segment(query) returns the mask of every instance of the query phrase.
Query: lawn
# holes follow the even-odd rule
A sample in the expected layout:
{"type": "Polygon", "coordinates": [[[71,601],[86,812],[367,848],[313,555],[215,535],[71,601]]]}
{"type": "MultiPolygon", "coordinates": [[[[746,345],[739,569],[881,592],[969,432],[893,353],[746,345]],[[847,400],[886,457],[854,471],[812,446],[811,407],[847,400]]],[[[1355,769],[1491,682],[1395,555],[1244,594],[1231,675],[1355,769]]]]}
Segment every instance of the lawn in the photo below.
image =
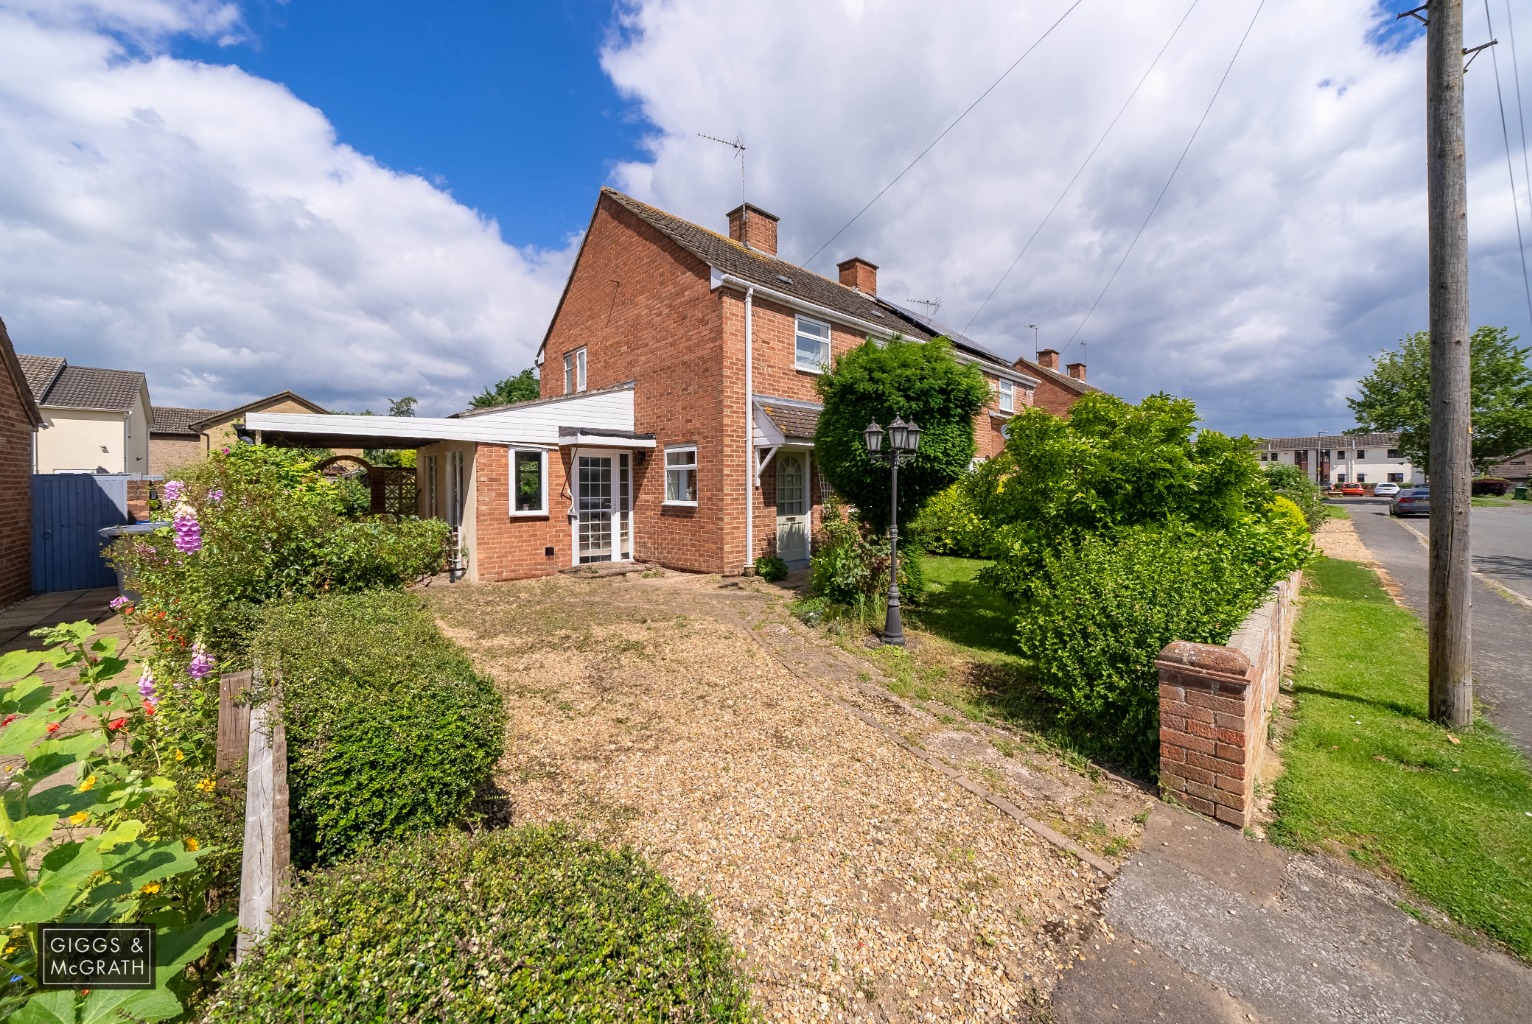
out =
{"type": "Polygon", "coordinates": [[[1513,499],[1509,497],[1486,495],[1471,496],[1471,503],[1473,507],[1511,507],[1514,503],[1513,499]]]}
{"type": "Polygon", "coordinates": [[[1456,735],[1426,719],[1427,653],[1425,632],[1412,614],[1391,602],[1369,566],[1322,558],[1307,572],[1305,605],[1295,636],[1301,649],[1295,671],[1296,728],[1282,749],[1287,772],[1277,781],[1272,839],[1295,847],[1341,849],[1360,862],[1401,880],[1411,892],[1461,924],[1489,935],[1522,958],[1532,960],[1532,774],[1526,760],[1485,720],[1456,735]]]}

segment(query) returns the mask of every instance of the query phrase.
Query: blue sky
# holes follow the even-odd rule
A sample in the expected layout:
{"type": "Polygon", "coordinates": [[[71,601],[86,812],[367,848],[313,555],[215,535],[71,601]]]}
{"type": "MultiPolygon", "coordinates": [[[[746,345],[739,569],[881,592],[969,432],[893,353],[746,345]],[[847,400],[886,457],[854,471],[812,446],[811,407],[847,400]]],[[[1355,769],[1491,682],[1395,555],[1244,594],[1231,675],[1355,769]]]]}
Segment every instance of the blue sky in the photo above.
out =
{"type": "Polygon", "coordinates": [[[499,220],[504,238],[513,245],[562,246],[570,232],[583,230],[596,191],[618,161],[637,159],[643,126],[634,106],[621,98],[599,65],[599,50],[613,23],[610,0],[548,0],[544,2],[377,0],[297,0],[288,4],[262,0],[244,7],[250,40],[231,47],[183,36],[171,52],[188,59],[236,64],[252,74],[281,83],[326,114],[342,141],[393,169],[414,172],[439,183],[462,202],[499,220]]]}

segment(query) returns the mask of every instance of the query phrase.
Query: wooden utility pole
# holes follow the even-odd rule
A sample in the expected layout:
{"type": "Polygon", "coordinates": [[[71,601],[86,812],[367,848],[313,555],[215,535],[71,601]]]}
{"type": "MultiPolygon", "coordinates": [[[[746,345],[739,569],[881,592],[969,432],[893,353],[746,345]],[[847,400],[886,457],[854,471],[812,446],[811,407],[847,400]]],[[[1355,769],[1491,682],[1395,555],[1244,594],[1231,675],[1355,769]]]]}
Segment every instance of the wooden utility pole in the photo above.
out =
{"type": "Polygon", "coordinates": [[[1427,135],[1428,157],[1429,304],[1431,349],[1430,440],[1431,505],[1429,559],[1429,714],[1433,721],[1460,729],[1472,723],[1473,708],[1470,641],[1470,501],[1471,461],[1470,372],[1464,102],[1463,0],[1432,0],[1427,6],[1427,135]]]}

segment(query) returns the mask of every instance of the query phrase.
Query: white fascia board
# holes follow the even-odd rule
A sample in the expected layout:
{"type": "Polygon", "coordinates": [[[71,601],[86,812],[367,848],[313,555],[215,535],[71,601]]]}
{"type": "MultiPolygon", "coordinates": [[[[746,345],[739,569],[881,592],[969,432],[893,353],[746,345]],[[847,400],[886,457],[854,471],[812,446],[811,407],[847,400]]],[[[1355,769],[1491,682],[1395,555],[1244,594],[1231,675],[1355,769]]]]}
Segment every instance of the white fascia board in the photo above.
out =
{"type": "Polygon", "coordinates": [[[603,447],[625,449],[653,449],[657,446],[654,438],[632,438],[600,433],[588,433],[583,432],[572,435],[565,435],[560,438],[560,447],[603,447]]]}
{"type": "Polygon", "coordinates": [[[756,294],[792,309],[859,330],[880,340],[887,340],[896,334],[904,335],[901,331],[827,308],[754,282],[725,273],[716,268],[711,268],[711,288],[715,290],[724,285],[742,289],[753,289],[756,294]]]}
{"type": "Polygon", "coordinates": [[[245,427],[252,432],[271,431],[297,435],[342,436],[388,440],[458,441],[506,444],[521,444],[538,447],[557,447],[556,429],[551,437],[541,436],[499,419],[458,420],[442,418],[333,415],[276,413],[249,413],[245,418],[245,427]]]}

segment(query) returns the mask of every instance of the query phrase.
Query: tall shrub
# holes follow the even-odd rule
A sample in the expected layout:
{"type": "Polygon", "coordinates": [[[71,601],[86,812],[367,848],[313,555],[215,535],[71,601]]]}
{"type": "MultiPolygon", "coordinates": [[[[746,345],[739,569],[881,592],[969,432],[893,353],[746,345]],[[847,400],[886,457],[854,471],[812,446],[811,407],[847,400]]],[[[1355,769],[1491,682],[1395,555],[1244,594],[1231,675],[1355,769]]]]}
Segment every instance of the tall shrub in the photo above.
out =
{"type": "Polygon", "coordinates": [[[504,716],[500,695],[451,641],[443,636],[415,596],[381,591],[274,605],[267,610],[252,649],[263,668],[281,680],[283,718],[288,734],[294,861],[301,864],[330,862],[370,843],[448,825],[462,819],[488,779],[503,749],[504,716]]]}
{"type": "Polygon", "coordinates": [[[899,521],[908,523],[929,498],[956,481],[967,469],[975,454],[973,417],[990,395],[982,374],[974,366],[957,362],[949,341],[939,338],[926,343],[894,339],[881,345],[870,340],[837,358],[833,368],[816,381],[824,406],[815,435],[815,455],[831,487],[859,510],[865,522],[878,534],[888,531],[890,507],[890,473],[887,465],[869,458],[862,435],[871,420],[886,428],[896,418],[915,421],[923,431],[916,457],[899,470],[899,521]]]}
{"type": "Polygon", "coordinates": [[[1273,494],[1291,501],[1300,511],[1310,531],[1316,530],[1324,520],[1324,515],[1321,490],[1304,471],[1295,466],[1281,463],[1264,466],[1265,479],[1273,494]]]}

